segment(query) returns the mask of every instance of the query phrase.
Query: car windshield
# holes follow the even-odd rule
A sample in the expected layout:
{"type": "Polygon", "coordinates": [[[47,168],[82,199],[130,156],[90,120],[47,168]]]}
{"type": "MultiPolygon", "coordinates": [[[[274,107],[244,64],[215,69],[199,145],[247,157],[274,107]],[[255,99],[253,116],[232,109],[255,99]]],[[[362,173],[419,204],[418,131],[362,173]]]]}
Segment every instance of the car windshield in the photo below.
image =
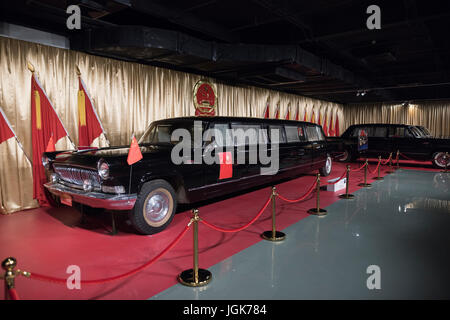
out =
{"type": "Polygon", "coordinates": [[[416,126],[417,129],[421,131],[424,135],[426,137],[432,137],[431,133],[428,130],[428,129],[422,126],[416,126]]]}
{"type": "MultiPolygon", "coordinates": [[[[139,143],[164,144],[173,143],[171,139],[173,131],[177,129],[184,129],[189,131],[192,138],[193,136],[193,127],[192,123],[168,123],[162,122],[164,123],[159,123],[153,124],[144,132],[143,136],[139,139],[139,143]]],[[[173,142],[177,143],[178,141],[173,142]]]]}

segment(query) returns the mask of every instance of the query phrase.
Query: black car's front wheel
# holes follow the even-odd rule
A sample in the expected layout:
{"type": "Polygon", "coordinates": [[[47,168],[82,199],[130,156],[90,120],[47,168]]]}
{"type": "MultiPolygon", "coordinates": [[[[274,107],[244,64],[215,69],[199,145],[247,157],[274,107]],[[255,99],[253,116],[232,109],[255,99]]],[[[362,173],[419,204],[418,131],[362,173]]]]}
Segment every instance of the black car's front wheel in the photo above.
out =
{"type": "Polygon", "coordinates": [[[134,207],[130,214],[130,219],[133,225],[140,233],[148,235],[160,232],[168,226],[172,220],[176,210],[177,202],[175,196],[175,192],[172,186],[164,180],[158,179],[145,183],[142,187],[139,193],[134,207]]]}
{"type": "Polygon", "coordinates": [[[433,165],[438,168],[445,168],[446,165],[446,163],[449,168],[450,166],[450,158],[446,152],[437,152],[433,154],[432,161],[433,165]]]}
{"type": "Polygon", "coordinates": [[[327,158],[324,166],[318,170],[321,176],[326,176],[330,175],[330,174],[332,170],[332,160],[331,156],[327,154],[327,158]]]}

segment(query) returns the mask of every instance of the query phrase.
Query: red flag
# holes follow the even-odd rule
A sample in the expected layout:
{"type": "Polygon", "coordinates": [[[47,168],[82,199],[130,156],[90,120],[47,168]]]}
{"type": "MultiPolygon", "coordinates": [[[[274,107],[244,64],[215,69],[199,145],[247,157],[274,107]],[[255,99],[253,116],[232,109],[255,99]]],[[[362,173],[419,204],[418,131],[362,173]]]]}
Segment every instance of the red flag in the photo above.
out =
{"type": "Polygon", "coordinates": [[[307,112],[305,107],[305,109],[303,121],[305,121],[306,123],[307,119],[307,112]]]}
{"type": "Polygon", "coordinates": [[[277,104],[277,108],[275,112],[274,117],[275,119],[279,119],[280,113],[280,106],[281,105],[277,104]]]}
{"type": "Polygon", "coordinates": [[[322,115],[320,111],[319,112],[318,125],[322,126],[322,124],[321,121],[322,123],[322,119],[321,115],[322,115]]]}
{"type": "Polygon", "coordinates": [[[45,152],[52,152],[56,151],[55,148],[55,144],[53,140],[53,134],[50,138],[46,148],[45,152]]]}
{"type": "Polygon", "coordinates": [[[315,113],[313,109],[311,117],[311,121],[309,122],[315,123],[315,113]]]}
{"type": "Polygon", "coordinates": [[[333,113],[330,114],[329,130],[329,136],[335,136],[335,133],[333,129],[333,113]]]}
{"type": "Polygon", "coordinates": [[[296,113],[295,116],[295,120],[298,121],[299,121],[299,105],[297,105],[296,113]]]}
{"type": "Polygon", "coordinates": [[[285,118],[286,120],[290,120],[290,107],[288,107],[285,118]]]}
{"type": "Polygon", "coordinates": [[[340,136],[339,125],[339,121],[337,113],[336,115],[335,130],[334,129],[335,133],[335,136],[340,136]]]}
{"type": "Polygon", "coordinates": [[[0,143],[1,143],[15,136],[14,132],[11,127],[2,109],[0,109],[0,143]]]}
{"type": "Polygon", "coordinates": [[[131,165],[139,161],[143,158],[140,148],[137,141],[135,137],[133,136],[129,151],[127,159],[127,163],[130,165],[131,165]]]}
{"type": "Polygon", "coordinates": [[[270,118],[270,108],[269,101],[267,101],[264,113],[264,118],[270,118]]]}
{"type": "Polygon", "coordinates": [[[328,112],[325,112],[325,118],[323,126],[323,129],[326,136],[328,136],[328,129],[327,125],[328,119],[328,112]]]}
{"type": "Polygon", "coordinates": [[[38,200],[39,204],[42,206],[48,206],[48,202],[46,198],[43,185],[46,181],[45,171],[41,160],[42,154],[45,150],[51,137],[56,142],[61,138],[68,135],[63,125],[57,115],[51,103],[42,88],[38,80],[33,73],[31,81],[31,96],[32,130],[33,164],[33,198],[38,200]]]}
{"type": "Polygon", "coordinates": [[[232,178],[233,174],[232,161],[232,157],[231,152],[220,152],[219,155],[220,165],[219,180],[224,179],[232,178]]]}
{"type": "Polygon", "coordinates": [[[84,147],[89,147],[95,139],[101,135],[104,131],[101,124],[98,116],[94,108],[81,77],[79,77],[78,105],[78,117],[79,141],[78,145],[84,147]]]}

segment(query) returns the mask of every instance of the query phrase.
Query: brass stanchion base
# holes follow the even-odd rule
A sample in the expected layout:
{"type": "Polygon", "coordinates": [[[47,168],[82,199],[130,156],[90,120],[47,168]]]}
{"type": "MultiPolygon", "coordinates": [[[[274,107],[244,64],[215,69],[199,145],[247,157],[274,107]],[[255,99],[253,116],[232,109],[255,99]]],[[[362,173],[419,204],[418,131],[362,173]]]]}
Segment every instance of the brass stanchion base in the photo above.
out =
{"type": "Polygon", "coordinates": [[[310,214],[316,215],[320,217],[326,216],[327,214],[327,210],[321,208],[317,209],[319,208],[312,208],[307,211],[310,214]]]}
{"type": "Polygon", "coordinates": [[[359,184],[358,185],[358,186],[365,187],[369,187],[373,186],[369,183],[361,183],[359,184]]]}
{"type": "Polygon", "coordinates": [[[283,232],[277,231],[275,233],[275,237],[273,237],[273,232],[271,231],[266,231],[261,234],[261,237],[266,240],[275,242],[279,241],[283,241],[286,237],[286,236],[283,232]]]}
{"type": "Polygon", "coordinates": [[[353,199],[355,196],[352,194],[340,194],[338,197],[342,199],[353,199]]]}
{"type": "Polygon", "coordinates": [[[382,177],[377,177],[379,176],[372,178],[375,180],[384,180],[384,178],[382,177]]]}
{"type": "Polygon", "coordinates": [[[189,269],[184,271],[178,275],[178,281],[182,284],[186,286],[194,287],[198,287],[207,285],[212,279],[212,275],[210,271],[203,269],[198,269],[198,282],[195,282],[194,277],[194,271],[193,269],[189,269]]]}

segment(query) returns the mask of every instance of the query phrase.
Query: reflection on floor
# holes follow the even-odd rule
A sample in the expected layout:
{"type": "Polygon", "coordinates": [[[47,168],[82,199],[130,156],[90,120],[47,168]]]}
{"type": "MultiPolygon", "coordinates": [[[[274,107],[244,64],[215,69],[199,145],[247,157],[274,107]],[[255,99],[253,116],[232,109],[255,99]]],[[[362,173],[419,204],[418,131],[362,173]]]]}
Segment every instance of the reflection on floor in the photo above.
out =
{"type": "Polygon", "coordinates": [[[177,284],[154,296],[150,299],[450,299],[450,293],[450,192],[450,174],[436,172],[412,170],[399,170],[394,174],[386,176],[384,181],[372,181],[372,188],[354,191],[355,199],[337,201],[327,207],[328,215],[322,218],[310,216],[286,228],[287,239],[281,243],[259,242],[209,268],[213,275],[213,280],[207,287],[191,288],[177,284]]]}

